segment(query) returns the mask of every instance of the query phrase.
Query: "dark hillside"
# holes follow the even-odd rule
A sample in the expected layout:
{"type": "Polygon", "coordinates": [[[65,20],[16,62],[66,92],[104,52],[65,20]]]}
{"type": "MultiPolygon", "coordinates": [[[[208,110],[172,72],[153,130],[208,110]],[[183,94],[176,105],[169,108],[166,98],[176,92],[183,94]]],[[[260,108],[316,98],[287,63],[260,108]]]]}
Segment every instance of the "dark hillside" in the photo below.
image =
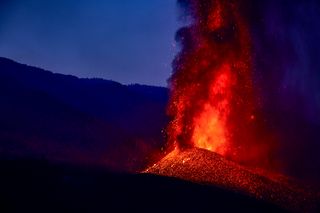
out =
{"type": "Polygon", "coordinates": [[[163,143],[163,136],[161,132],[166,123],[165,108],[167,97],[167,89],[163,88],[139,85],[126,86],[115,82],[99,79],[80,79],[76,77],[56,74],[36,68],[20,64],[4,58],[0,58],[0,151],[1,155],[38,156],[50,159],[83,163],[106,164],[115,168],[134,170],[145,166],[147,154],[155,150],[160,150],[163,143]]]}

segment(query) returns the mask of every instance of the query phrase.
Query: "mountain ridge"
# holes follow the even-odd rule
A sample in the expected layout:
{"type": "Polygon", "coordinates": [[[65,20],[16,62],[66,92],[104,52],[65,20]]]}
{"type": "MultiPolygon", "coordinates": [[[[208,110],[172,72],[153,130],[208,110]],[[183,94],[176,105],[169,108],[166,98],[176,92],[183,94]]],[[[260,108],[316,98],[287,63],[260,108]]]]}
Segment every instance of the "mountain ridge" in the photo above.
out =
{"type": "Polygon", "coordinates": [[[17,63],[12,60],[0,57],[0,90],[1,96],[0,117],[0,126],[4,127],[0,130],[0,150],[2,154],[9,153],[8,147],[15,149],[21,146],[26,148],[25,153],[31,152],[55,159],[59,158],[78,161],[85,156],[80,162],[104,163],[104,158],[108,159],[108,164],[112,164],[112,167],[136,170],[148,161],[147,152],[160,150],[164,142],[162,131],[167,121],[165,111],[168,94],[167,88],[139,85],[123,85],[114,81],[99,79],[84,79],[73,76],[53,73],[42,69],[17,63]],[[90,150],[83,149],[84,144],[89,144],[90,150]],[[106,158],[100,149],[106,150],[106,158]],[[75,143],[70,145],[70,140],[75,143]],[[44,144],[50,147],[46,149],[44,144]]]}

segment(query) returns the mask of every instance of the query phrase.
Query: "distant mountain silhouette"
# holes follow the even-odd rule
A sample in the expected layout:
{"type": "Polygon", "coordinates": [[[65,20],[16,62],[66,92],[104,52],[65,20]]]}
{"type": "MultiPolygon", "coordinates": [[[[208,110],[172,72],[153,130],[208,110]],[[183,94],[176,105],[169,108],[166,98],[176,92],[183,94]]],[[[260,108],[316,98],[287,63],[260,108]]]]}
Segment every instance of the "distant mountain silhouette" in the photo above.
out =
{"type": "Polygon", "coordinates": [[[81,79],[73,76],[57,74],[37,68],[17,63],[5,58],[0,58],[0,154],[8,156],[26,156],[77,163],[106,165],[115,169],[134,170],[143,167],[148,160],[148,154],[160,149],[164,142],[162,131],[166,124],[167,120],[165,113],[165,108],[168,97],[168,92],[166,88],[138,85],[122,85],[117,82],[99,79],[81,79]]]}

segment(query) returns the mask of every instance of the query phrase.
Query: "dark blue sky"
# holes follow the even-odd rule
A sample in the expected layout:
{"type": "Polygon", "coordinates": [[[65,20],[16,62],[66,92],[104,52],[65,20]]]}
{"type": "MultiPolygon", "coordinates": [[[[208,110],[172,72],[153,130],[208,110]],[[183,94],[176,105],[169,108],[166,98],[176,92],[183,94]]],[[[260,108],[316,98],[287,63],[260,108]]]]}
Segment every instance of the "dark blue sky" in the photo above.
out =
{"type": "Polygon", "coordinates": [[[50,70],[55,72],[75,75],[81,77],[98,77],[115,80],[125,84],[136,83],[165,86],[171,71],[171,63],[176,51],[174,45],[174,34],[178,27],[175,0],[40,0],[0,0],[0,56],[7,57],[20,62],[50,70]]]}

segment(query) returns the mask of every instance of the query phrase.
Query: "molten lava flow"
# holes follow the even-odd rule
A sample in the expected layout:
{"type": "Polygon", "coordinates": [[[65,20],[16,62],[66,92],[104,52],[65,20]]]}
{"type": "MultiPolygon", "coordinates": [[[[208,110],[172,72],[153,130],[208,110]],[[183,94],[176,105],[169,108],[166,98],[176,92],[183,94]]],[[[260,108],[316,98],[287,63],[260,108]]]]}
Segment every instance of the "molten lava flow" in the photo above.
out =
{"type": "Polygon", "coordinates": [[[169,143],[181,148],[194,146],[216,152],[237,161],[247,161],[257,157],[263,158],[263,150],[258,148],[256,135],[257,121],[255,111],[256,103],[253,92],[250,37],[245,21],[241,17],[239,9],[239,1],[231,0],[188,0],[188,11],[193,18],[190,25],[179,30],[177,36],[182,45],[182,49],[173,63],[174,72],[170,80],[171,85],[171,97],[168,112],[173,118],[167,129],[169,143]]]}

